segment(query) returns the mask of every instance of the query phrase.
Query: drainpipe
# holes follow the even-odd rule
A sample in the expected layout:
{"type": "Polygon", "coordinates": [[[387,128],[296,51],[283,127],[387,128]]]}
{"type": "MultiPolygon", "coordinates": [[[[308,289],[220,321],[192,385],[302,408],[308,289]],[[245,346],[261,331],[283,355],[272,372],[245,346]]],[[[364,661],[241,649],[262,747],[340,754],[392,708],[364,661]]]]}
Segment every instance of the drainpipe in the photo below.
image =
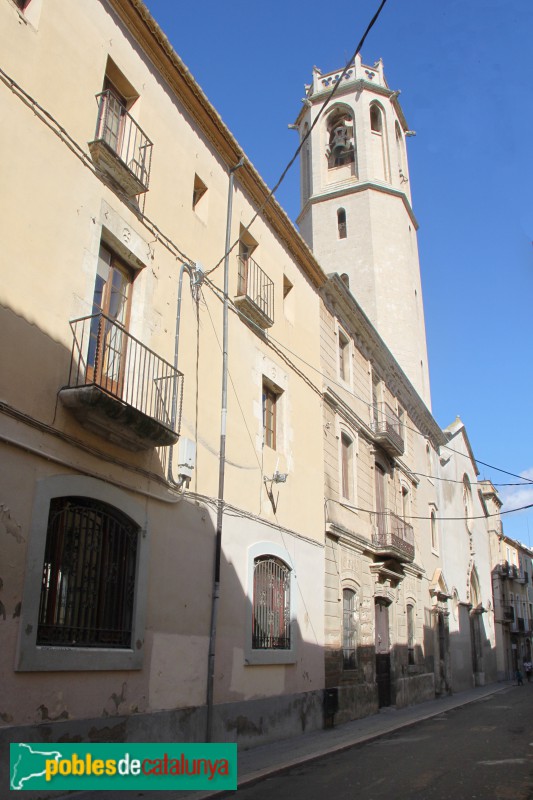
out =
{"type": "Polygon", "coordinates": [[[231,223],[234,181],[234,172],[245,164],[242,157],[238,164],[230,169],[229,178],[224,266],[223,340],[221,411],[219,465],[219,476],[216,535],[210,631],[207,678],[207,689],[206,742],[212,742],[214,678],[215,662],[216,631],[220,590],[220,576],[222,540],[225,465],[228,365],[228,316],[229,258],[231,247],[231,223]]]}
{"type": "MultiPolygon", "coordinates": [[[[203,273],[198,267],[183,262],[180,269],[178,291],[175,336],[175,345],[173,366],[177,373],[178,367],[179,341],[180,330],[183,277],[185,271],[187,271],[192,286],[197,287],[202,281],[203,277],[203,273]]],[[[172,445],[169,449],[167,476],[168,481],[179,489],[181,489],[187,479],[181,475],[177,484],[173,477],[172,465],[174,448],[172,445]]],[[[177,415],[177,399],[179,376],[177,376],[173,382],[173,391],[171,407],[171,429],[175,430],[177,415]]]]}

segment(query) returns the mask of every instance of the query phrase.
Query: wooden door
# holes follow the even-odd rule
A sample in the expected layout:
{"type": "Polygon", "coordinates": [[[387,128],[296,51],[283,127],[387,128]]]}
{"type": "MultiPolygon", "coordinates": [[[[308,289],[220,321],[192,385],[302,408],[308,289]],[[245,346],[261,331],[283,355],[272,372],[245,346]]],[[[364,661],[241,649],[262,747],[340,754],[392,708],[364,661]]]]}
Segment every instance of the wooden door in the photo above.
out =
{"type": "Polygon", "coordinates": [[[132,274],[131,270],[124,264],[108,249],[101,245],[94,291],[87,368],[87,382],[93,382],[115,395],[120,396],[124,378],[124,369],[127,341],[126,333],[129,321],[132,274]]]}

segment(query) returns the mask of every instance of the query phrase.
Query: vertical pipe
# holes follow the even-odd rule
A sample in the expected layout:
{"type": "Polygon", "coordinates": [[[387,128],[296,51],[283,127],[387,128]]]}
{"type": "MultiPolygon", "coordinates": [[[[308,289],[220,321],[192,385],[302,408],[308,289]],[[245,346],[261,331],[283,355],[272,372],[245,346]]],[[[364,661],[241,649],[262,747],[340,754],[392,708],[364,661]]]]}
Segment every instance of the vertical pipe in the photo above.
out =
{"type": "Polygon", "coordinates": [[[221,397],[221,410],[218,499],[213,583],[210,634],[208,660],[207,689],[206,742],[212,742],[213,714],[213,698],[215,659],[216,631],[220,590],[220,575],[222,540],[224,492],[225,462],[227,408],[228,358],[228,299],[229,277],[229,258],[231,247],[231,224],[234,178],[234,172],[245,163],[242,158],[237,165],[230,170],[229,179],[224,268],[223,340],[222,386],[221,397]]]}

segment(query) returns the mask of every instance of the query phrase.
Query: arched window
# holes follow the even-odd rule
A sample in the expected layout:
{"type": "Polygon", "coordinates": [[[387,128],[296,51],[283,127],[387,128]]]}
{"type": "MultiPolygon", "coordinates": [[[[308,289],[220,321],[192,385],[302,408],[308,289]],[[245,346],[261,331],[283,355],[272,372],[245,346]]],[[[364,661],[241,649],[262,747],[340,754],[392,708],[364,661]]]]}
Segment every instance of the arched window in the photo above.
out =
{"type": "Polygon", "coordinates": [[[94,647],[117,648],[130,648],[134,607],[134,593],[139,527],[123,513],[109,504],[91,498],[74,496],[54,498],[50,504],[44,559],[38,621],[37,644],[46,646],[88,648],[94,647]]]}
{"type": "Polygon", "coordinates": [[[337,216],[338,238],[343,239],[347,238],[347,233],[346,212],[344,208],[337,209],[337,216]]]}
{"type": "Polygon", "coordinates": [[[396,155],[400,182],[406,182],[408,179],[406,174],[405,157],[405,145],[398,121],[395,125],[396,155]]]}
{"type": "Polygon", "coordinates": [[[406,608],[407,616],[407,637],[408,659],[408,665],[415,665],[415,610],[413,604],[408,604],[406,608]]]}
{"type": "Polygon", "coordinates": [[[341,488],[342,496],[349,500],[353,500],[353,441],[346,433],[342,432],[341,435],[341,488]]]}
{"type": "Polygon", "coordinates": [[[343,659],[343,669],[347,670],[356,668],[357,625],[357,596],[354,590],[347,588],[343,590],[343,630],[342,637],[343,659]]]}
{"type": "Polygon", "coordinates": [[[382,113],[380,109],[375,103],[370,106],[370,115],[371,131],[382,134],[383,130],[382,113]]]}
{"type": "Polygon", "coordinates": [[[382,108],[376,103],[370,104],[370,116],[371,140],[370,144],[371,152],[371,165],[373,176],[378,179],[388,181],[389,177],[388,162],[387,145],[385,133],[385,120],[382,108]]]}
{"type": "Polygon", "coordinates": [[[432,510],[430,518],[431,538],[431,544],[432,550],[437,551],[438,549],[438,539],[437,526],[436,515],[435,510],[432,510]]]}
{"type": "Polygon", "coordinates": [[[463,474],[463,503],[465,523],[467,529],[470,533],[472,530],[472,520],[473,512],[471,483],[467,475],[463,474]]]}
{"type": "Polygon", "coordinates": [[[328,169],[332,168],[355,163],[355,135],[353,118],[350,112],[346,109],[341,109],[337,108],[331,112],[327,124],[328,145],[327,149],[328,163],[328,169]]]}
{"type": "Polygon", "coordinates": [[[283,561],[270,555],[263,555],[254,559],[253,610],[252,633],[252,648],[261,650],[290,649],[290,569],[283,561]]]}

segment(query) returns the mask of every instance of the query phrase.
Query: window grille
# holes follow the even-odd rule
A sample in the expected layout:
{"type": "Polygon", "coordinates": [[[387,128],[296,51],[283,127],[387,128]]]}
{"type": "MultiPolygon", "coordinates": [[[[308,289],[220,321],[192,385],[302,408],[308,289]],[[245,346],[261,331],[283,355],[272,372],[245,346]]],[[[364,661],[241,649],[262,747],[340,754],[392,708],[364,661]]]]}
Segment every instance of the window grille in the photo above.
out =
{"type": "Polygon", "coordinates": [[[356,668],[356,595],[354,591],[350,589],[343,589],[343,669],[347,670],[356,668]]]}
{"type": "Polygon", "coordinates": [[[42,580],[37,638],[37,645],[80,647],[130,648],[131,644],[137,549],[139,529],[129,518],[108,504],[84,497],[64,497],[52,500],[50,507],[42,580]]]}
{"type": "Polygon", "coordinates": [[[252,635],[252,649],[290,649],[290,569],[281,561],[271,556],[262,556],[254,560],[253,626],[252,635]]]}

